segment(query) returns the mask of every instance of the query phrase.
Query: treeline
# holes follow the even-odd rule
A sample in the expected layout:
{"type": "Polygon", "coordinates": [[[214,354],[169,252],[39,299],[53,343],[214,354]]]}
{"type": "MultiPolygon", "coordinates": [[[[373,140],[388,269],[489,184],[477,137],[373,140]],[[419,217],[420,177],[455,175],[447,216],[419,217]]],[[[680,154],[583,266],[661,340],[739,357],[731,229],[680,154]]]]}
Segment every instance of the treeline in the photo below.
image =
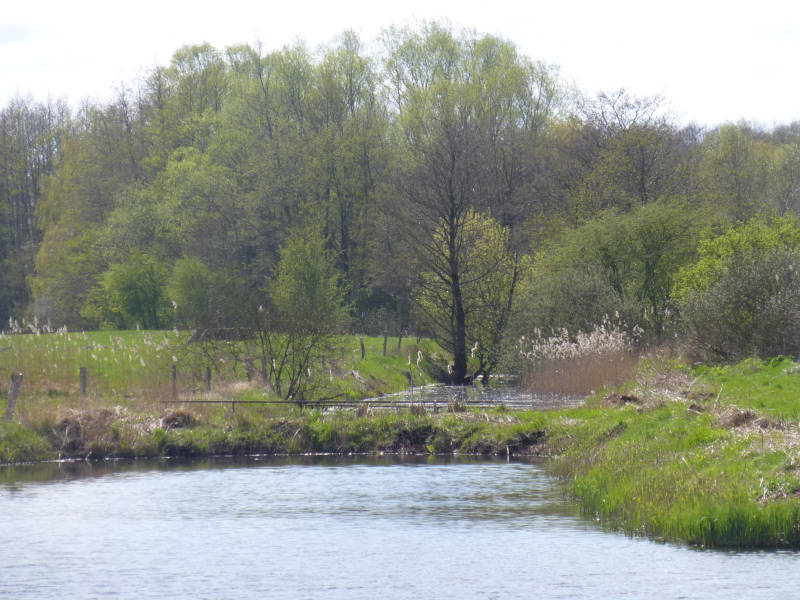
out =
{"type": "MultiPolygon", "coordinates": [[[[692,331],[700,349],[724,357],[754,350],[750,337],[733,348],[716,338],[711,348],[700,322],[711,290],[731,268],[723,251],[714,272],[689,272],[712,253],[713,241],[757,217],[761,234],[794,224],[773,219],[800,208],[800,123],[765,130],[740,123],[708,130],[674,121],[657,98],[636,98],[623,91],[583,98],[559,80],[556,68],[523,56],[506,40],[431,24],[415,29],[388,29],[374,54],[351,32],[314,54],[301,44],[270,53],[249,45],[219,49],[206,45],[181,47],[168,65],[155,68],[135,87],[122,87],[109,102],[85,103],[74,114],[62,104],[16,99],[0,113],[0,319],[26,318],[71,327],[242,329],[261,322],[261,330],[282,330],[300,309],[337,327],[373,334],[425,333],[437,337],[452,354],[454,382],[493,372],[520,333],[563,328],[588,330],[607,314],[642,327],[652,340],[692,331]]],[[[786,269],[800,264],[777,254],[771,257],[786,269]]]]}

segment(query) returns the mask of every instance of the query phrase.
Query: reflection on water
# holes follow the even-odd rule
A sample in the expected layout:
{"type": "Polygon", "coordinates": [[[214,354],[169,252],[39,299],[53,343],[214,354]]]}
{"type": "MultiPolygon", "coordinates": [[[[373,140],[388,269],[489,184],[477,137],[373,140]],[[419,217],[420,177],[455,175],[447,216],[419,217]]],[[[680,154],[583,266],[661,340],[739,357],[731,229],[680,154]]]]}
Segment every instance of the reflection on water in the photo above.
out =
{"type": "Polygon", "coordinates": [[[480,385],[464,386],[455,386],[440,384],[433,384],[414,388],[394,394],[389,394],[372,400],[381,404],[390,403],[407,403],[424,404],[428,410],[444,409],[449,405],[456,404],[475,407],[503,406],[515,410],[541,410],[576,407],[583,404],[584,396],[557,394],[534,394],[521,391],[511,379],[496,378],[488,388],[480,385]]]}
{"type": "Polygon", "coordinates": [[[378,458],[305,457],[297,459],[212,460],[178,464],[172,461],[112,463],[61,463],[31,468],[0,469],[0,557],[3,566],[0,597],[17,598],[386,598],[769,598],[794,596],[799,556],[793,553],[746,553],[702,552],[606,532],[582,518],[537,465],[492,461],[378,458]]]}

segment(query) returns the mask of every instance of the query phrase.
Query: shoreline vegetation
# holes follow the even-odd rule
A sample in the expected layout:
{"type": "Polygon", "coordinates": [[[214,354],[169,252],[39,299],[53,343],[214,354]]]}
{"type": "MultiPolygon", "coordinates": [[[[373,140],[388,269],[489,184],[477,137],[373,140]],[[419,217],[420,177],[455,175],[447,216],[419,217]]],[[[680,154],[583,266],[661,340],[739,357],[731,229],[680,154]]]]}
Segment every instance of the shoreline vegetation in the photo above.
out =
{"type": "Polygon", "coordinates": [[[269,52],[246,44],[219,49],[207,43],[185,47],[104,102],[87,102],[74,115],[64,103],[17,98],[0,112],[0,322],[11,332],[0,337],[0,463],[70,459],[317,453],[492,454],[509,457],[540,456],[590,517],[631,534],[707,547],[800,548],[800,380],[796,361],[775,357],[800,355],[800,122],[766,128],[745,122],[711,128],[679,122],[660,97],[638,97],[623,89],[584,95],[558,76],[558,67],[524,56],[511,41],[442,23],[388,28],[373,46],[351,31],[312,53],[302,42],[269,52]],[[583,406],[536,412],[449,405],[399,404],[389,394],[434,382],[487,383],[501,372],[517,374],[526,392],[586,396],[583,406]]]}
{"type": "MultiPolygon", "coordinates": [[[[800,388],[800,364],[790,359],[748,360],[732,366],[690,368],[663,357],[640,359],[632,381],[594,393],[580,408],[543,411],[512,411],[503,407],[475,409],[451,404],[434,413],[418,404],[383,410],[367,406],[327,411],[310,403],[248,404],[269,395],[260,382],[226,380],[224,368],[214,372],[220,379],[208,393],[187,374],[181,381],[181,404],[159,402],[172,392],[162,367],[171,363],[175,346],[165,344],[181,334],[156,332],[57,334],[3,337],[2,365],[27,372],[12,421],[0,423],[0,464],[67,459],[206,457],[222,455],[380,454],[487,455],[546,458],[546,468],[563,482],[566,491],[590,517],[628,534],[717,548],[800,548],[800,410],[794,401],[800,388]],[[61,378],[84,361],[91,366],[87,394],[80,395],[80,383],[61,378]],[[60,367],[48,350],[67,356],[60,367]],[[138,375],[119,356],[139,365],[138,375]],[[188,403],[211,398],[220,403],[188,403]]],[[[337,395],[344,402],[406,389],[410,372],[415,385],[429,384],[447,370],[443,352],[428,340],[391,341],[384,357],[383,338],[365,338],[365,356],[362,360],[359,337],[344,336],[336,340],[344,349],[328,359],[327,387],[314,387],[319,397],[337,395]]],[[[4,377],[0,407],[6,402],[9,376],[4,377]]],[[[228,377],[236,376],[244,366],[226,365],[228,377]]]]}

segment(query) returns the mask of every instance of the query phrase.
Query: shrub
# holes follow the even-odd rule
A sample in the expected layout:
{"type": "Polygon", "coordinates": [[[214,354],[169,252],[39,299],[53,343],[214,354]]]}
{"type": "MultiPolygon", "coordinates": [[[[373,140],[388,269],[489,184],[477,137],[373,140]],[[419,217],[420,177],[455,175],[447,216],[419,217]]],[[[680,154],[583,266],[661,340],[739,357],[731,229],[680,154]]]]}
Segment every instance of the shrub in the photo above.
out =
{"type": "Polygon", "coordinates": [[[700,258],[695,264],[682,270],[677,277],[676,290],[683,322],[691,345],[705,359],[735,360],[752,355],[769,356],[781,354],[797,355],[800,351],[800,296],[800,225],[794,217],[771,220],[756,219],[732,228],[722,235],[700,244],[700,258]]]}
{"type": "Polygon", "coordinates": [[[164,293],[166,274],[164,266],[152,257],[140,254],[134,254],[125,262],[111,265],[100,279],[99,284],[92,292],[81,313],[84,317],[93,319],[104,326],[122,329],[138,326],[147,329],[158,329],[170,323],[171,316],[164,293]]]}
{"type": "Polygon", "coordinates": [[[176,319],[179,324],[191,328],[203,329],[207,328],[232,327],[239,325],[247,306],[248,291],[243,281],[233,273],[214,272],[199,259],[185,257],[176,261],[167,288],[168,297],[173,303],[176,319]]]}
{"type": "Polygon", "coordinates": [[[682,314],[692,348],[700,352],[704,359],[734,361],[749,356],[799,355],[800,348],[800,250],[775,249],[768,252],[751,254],[743,260],[727,261],[711,285],[703,289],[689,293],[682,303],[682,314]]]}
{"type": "Polygon", "coordinates": [[[517,297],[516,330],[531,330],[534,326],[546,329],[588,330],[606,314],[620,312],[624,321],[637,323],[649,334],[659,339],[671,325],[672,287],[675,274],[694,259],[700,231],[710,219],[704,212],[677,198],[652,203],[623,214],[607,212],[577,228],[565,230],[558,238],[541,248],[524,274],[517,297]]]}

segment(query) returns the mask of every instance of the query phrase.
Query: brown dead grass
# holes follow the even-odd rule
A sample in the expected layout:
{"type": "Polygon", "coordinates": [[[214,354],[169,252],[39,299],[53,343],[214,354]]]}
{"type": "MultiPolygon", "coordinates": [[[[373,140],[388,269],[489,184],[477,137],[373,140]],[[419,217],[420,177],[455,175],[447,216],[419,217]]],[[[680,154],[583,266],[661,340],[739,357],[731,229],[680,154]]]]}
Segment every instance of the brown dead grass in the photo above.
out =
{"type": "Polygon", "coordinates": [[[522,379],[522,386],[532,393],[574,395],[589,395],[602,388],[619,385],[634,378],[640,355],[633,352],[622,350],[577,358],[549,359],[540,359],[524,373],[522,379]]]}

